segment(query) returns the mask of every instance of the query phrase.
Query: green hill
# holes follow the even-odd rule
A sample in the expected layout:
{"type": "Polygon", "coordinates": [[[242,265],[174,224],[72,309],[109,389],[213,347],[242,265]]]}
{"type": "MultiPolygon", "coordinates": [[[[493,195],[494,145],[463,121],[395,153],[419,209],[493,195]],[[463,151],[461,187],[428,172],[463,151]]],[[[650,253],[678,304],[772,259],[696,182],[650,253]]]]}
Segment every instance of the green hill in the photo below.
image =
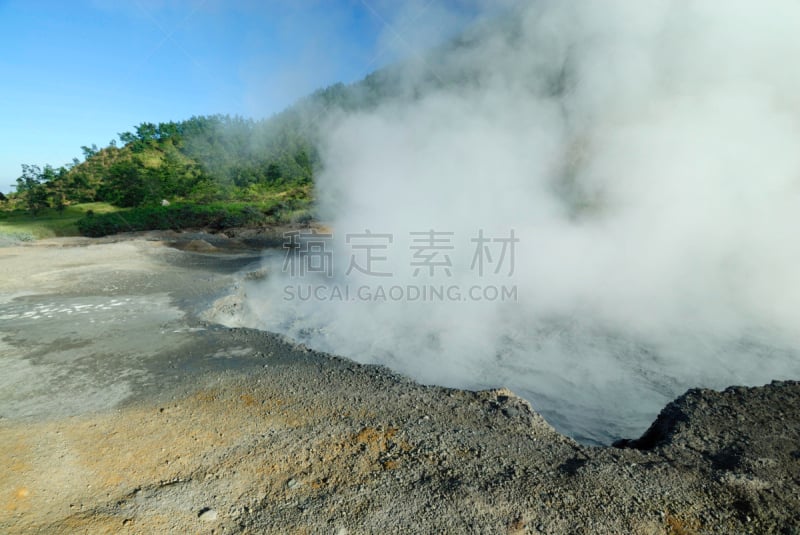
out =
{"type": "MultiPolygon", "coordinates": [[[[321,165],[319,154],[320,132],[336,114],[372,109],[383,104],[417,99],[435,91],[456,86],[465,91],[483,84],[486,72],[464,60],[487,40],[499,35],[508,40],[518,39],[520,34],[513,16],[475,27],[421,58],[393,65],[373,73],[351,85],[337,84],[319,90],[280,113],[266,119],[257,120],[221,115],[193,117],[184,121],[154,124],[142,123],[131,132],[123,132],[106,147],[82,147],[84,159],[63,167],[24,165],[22,175],[17,181],[17,191],[0,204],[6,210],[25,210],[34,218],[48,210],[63,211],[66,207],[86,203],[104,203],[127,209],[158,207],[165,200],[185,207],[224,203],[250,204],[274,220],[312,207],[314,178],[321,165]]],[[[562,91],[565,78],[563,71],[543,76],[544,91],[562,91]]],[[[176,218],[176,228],[195,218],[176,218]]],[[[258,222],[258,218],[249,218],[248,223],[258,222]]]]}

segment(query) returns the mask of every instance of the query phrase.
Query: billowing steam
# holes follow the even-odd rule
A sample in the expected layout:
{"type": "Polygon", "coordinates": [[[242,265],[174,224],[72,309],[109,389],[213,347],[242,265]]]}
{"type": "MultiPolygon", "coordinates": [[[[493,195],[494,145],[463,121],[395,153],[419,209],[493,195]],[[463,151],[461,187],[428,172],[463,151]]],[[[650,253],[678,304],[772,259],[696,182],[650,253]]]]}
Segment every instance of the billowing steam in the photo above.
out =
{"type": "MultiPolygon", "coordinates": [[[[666,401],[692,386],[724,387],[800,376],[800,138],[800,38],[800,3],[793,0],[628,1],[533,1],[505,22],[491,21],[467,34],[459,45],[406,65],[398,77],[397,97],[369,111],[338,115],[327,130],[317,196],[335,237],[332,278],[273,276],[270,282],[249,288],[251,319],[263,328],[283,331],[309,344],[365,362],[381,363],[422,381],[462,387],[508,386],[532,401],[556,426],[582,439],[601,441],[640,434],[666,401]],[[425,284],[456,286],[465,294],[472,286],[517,287],[517,300],[422,299],[340,299],[323,292],[308,301],[296,296],[298,284],[356,289],[398,286],[405,292],[425,284]],[[447,254],[453,269],[414,274],[414,232],[451,232],[447,254]],[[507,262],[497,274],[492,265],[481,278],[472,267],[481,229],[488,238],[508,238],[512,228],[517,238],[512,276],[507,262]],[[347,233],[391,233],[392,238],[370,254],[387,258],[372,267],[393,276],[382,278],[347,269],[355,253],[363,260],[365,251],[345,242],[347,233]]],[[[488,242],[497,265],[502,242],[488,242]]],[[[276,258],[273,273],[279,273],[284,258],[276,258]]]]}

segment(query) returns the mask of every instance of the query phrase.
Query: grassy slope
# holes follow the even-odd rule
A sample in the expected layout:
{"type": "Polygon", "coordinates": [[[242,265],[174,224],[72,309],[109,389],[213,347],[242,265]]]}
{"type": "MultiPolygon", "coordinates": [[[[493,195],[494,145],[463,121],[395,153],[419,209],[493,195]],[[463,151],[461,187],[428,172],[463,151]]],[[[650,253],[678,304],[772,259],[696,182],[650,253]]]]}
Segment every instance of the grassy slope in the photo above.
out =
{"type": "Polygon", "coordinates": [[[97,214],[114,212],[121,210],[107,203],[87,203],[70,206],[60,213],[54,209],[45,209],[35,216],[30,214],[25,210],[16,210],[10,211],[0,210],[0,236],[8,236],[24,240],[37,239],[64,236],[80,236],[76,223],[80,219],[90,210],[97,214]]]}
{"type": "Polygon", "coordinates": [[[306,221],[311,218],[310,205],[310,186],[297,186],[284,190],[262,190],[251,188],[241,191],[241,199],[202,204],[179,202],[168,207],[156,206],[146,206],[134,208],[119,208],[106,203],[86,203],[69,206],[62,212],[49,208],[34,216],[24,209],[0,209],[0,241],[30,241],[38,239],[67,236],[103,236],[120,232],[162,229],[202,228],[207,227],[218,229],[306,221]],[[88,211],[94,212],[94,217],[86,218],[88,211]]]}

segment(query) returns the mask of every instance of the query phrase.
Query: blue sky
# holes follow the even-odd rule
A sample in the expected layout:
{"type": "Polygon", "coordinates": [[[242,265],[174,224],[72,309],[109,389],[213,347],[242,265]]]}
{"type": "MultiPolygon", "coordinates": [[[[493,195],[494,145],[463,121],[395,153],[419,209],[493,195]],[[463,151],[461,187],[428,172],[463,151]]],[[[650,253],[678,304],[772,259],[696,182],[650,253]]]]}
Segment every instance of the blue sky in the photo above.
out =
{"type": "Polygon", "coordinates": [[[258,118],[268,116],[315,89],[340,81],[351,82],[400,57],[416,52],[473,21],[480,11],[479,0],[457,0],[439,2],[372,0],[76,0],[64,1],[26,0],[0,0],[0,191],[10,191],[23,163],[62,165],[81,155],[81,145],[105,146],[114,137],[140,123],[187,119],[194,115],[225,113],[258,118]]]}

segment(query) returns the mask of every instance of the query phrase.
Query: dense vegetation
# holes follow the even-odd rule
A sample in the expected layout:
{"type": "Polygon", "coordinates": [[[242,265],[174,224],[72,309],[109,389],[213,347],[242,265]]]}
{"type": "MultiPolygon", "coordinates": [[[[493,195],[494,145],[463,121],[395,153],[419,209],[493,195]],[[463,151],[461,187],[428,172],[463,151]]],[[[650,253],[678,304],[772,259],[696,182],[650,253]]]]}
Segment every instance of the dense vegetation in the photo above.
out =
{"type": "Polygon", "coordinates": [[[306,222],[311,218],[307,210],[296,208],[304,204],[299,199],[292,199],[278,202],[258,204],[246,203],[213,203],[204,205],[189,203],[174,204],[167,206],[145,206],[122,211],[116,211],[99,215],[92,213],[77,221],[77,228],[84,236],[97,237],[123,232],[129,232],[145,230],[160,230],[190,228],[207,228],[213,231],[237,227],[294,222],[306,222]]]}
{"type": "Polygon", "coordinates": [[[133,213],[126,215],[131,225],[113,224],[101,217],[84,220],[78,227],[83,234],[95,236],[120,231],[150,228],[181,228],[189,226],[207,226],[221,219],[207,214],[225,212],[229,215],[221,218],[232,225],[254,224],[276,219],[278,212],[290,212],[305,208],[310,204],[316,153],[310,137],[301,131],[302,123],[295,117],[287,121],[286,113],[270,120],[256,121],[226,116],[194,117],[186,121],[156,124],[142,123],[132,132],[119,134],[120,144],[113,140],[106,148],[82,147],[84,159],[59,168],[24,164],[14,192],[3,203],[7,210],[24,210],[36,217],[63,211],[68,207],[85,203],[107,203],[119,208],[141,209],[141,218],[133,213]],[[250,203],[253,213],[263,213],[265,217],[240,217],[243,204],[250,203]],[[181,206],[157,210],[165,199],[181,206]],[[170,214],[171,224],[164,219],[166,213],[170,214]]]}
{"type": "MultiPolygon", "coordinates": [[[[459,56],[477,46],[491,31],[478,28],[433,51],[426,59],[423,70],[416,63],[398,64],[372,73],[360,82],[351,85],[337,84],[318,91],[271,118],[256,120],[219,115],[195,117],[179,122],[143,123],[101,148],[82,146],[83,157],[63,167],[23,165],[15,192],[0,200],[0,214],[25,211],[32,218],[51,218],[67,209],[87,203],[104,203],[125,211],[125,224],[119,216],[110,215],[83,220],[77,228],[89,235],[148,228],[182,228],[188,226],[213,226],[219,223],[254,224],[306,217],[312,208],[314,176],[320,165],[318,134],[337,113],[372,109],[389,101],[415,99],[450,84],[464,89],[481,84],[481,73],[465,67],[459,56]],[[250,206],[250,216],[242,217],[244,206],[250,206]],[[174,206],[160,207],[164,199],[174,206]]],[[[505,33],[513,37],[516,33],[510,30],[505,33]]]]}
{"type": "Polygon", "coordinates": [[[82,147],[85,159],[57,169],[50,166],[23,165],[15,196],[33,213],[48,206],[58,209],[69,204],[84,202],[106,202],[123,207],[141,206],[167,199],[184,199],[198,202],[261,197],[266,193],[310,184],[313,176],[314,155],[312,146],[302,135],[284,130],[274,131],[272,122],[247,120],[237,117],[214,116],[210,117],[194,117],[186,121],[156,124],[142,123],[134,131],[120,134],[121,148],[114,139],[106,148],[82,147]]]}

